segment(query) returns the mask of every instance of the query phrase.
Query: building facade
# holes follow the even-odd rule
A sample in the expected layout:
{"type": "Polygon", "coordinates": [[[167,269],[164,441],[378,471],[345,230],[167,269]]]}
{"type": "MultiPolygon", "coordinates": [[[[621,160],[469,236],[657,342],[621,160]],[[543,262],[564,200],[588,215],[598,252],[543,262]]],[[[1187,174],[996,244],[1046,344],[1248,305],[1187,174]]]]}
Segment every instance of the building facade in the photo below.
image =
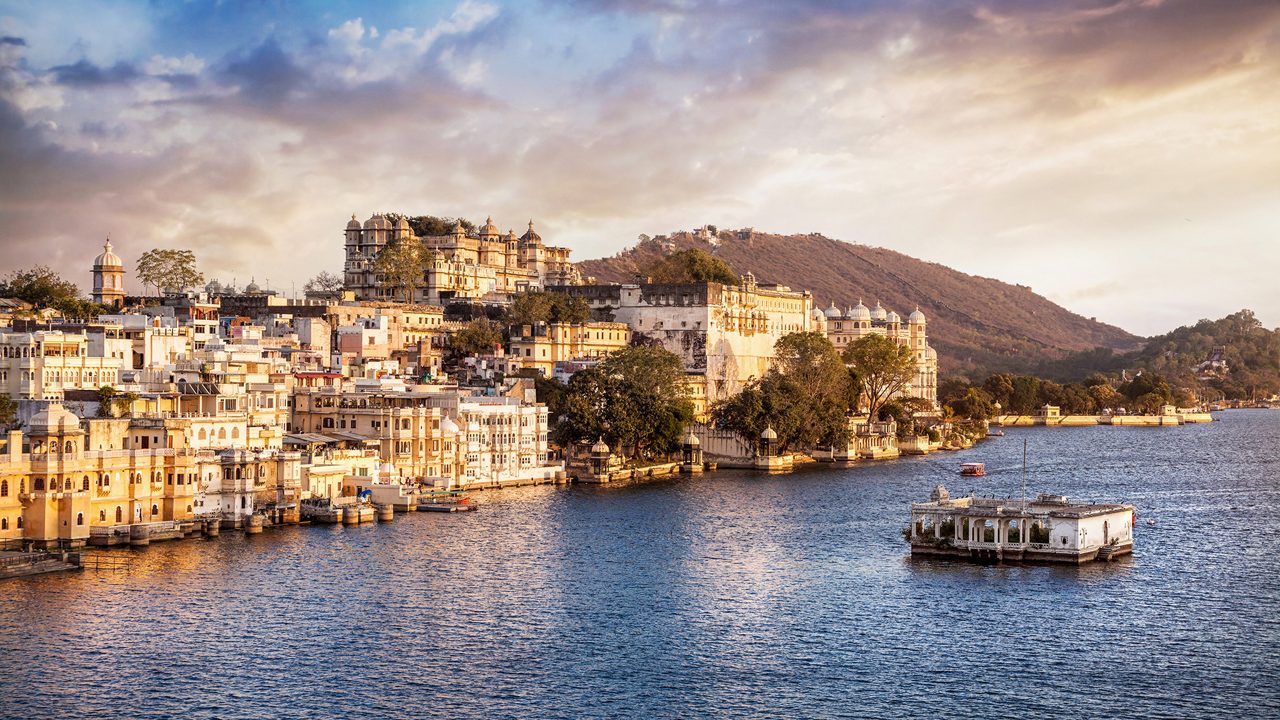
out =
{"type": "Polygon", "coordinates": [[[877,302],[875,308],[867,308],[860,300],[857,305],[842,311],[833,304],[825,310],[814,310],[813,315],[815,329],[822,331],[839,351],[867,335],[876,334],[889,338],[911,350],[915,365],[915,372],[910,383],[893,397],[913,397],[925,400],[937,407],[938,356],[935,350],[928,344],[926,317],[917,307],[904,323],[896,312],[888,311],[877,302]]]}
{"type": "Polygon", "coordinates": [[[500,300],[511,294],[552,285],[578,284],[581,276],[570,261],[568,248],[546,246],[530,221],[526,232],[517,238],[512,230],[502,234],[489,217],[484,226],[469,234],[459,222],[450,234],[421,237],[415,235],[404,217],[393,221],[376,213],[362,224],[353,215],[344,232],[346,259],[344,267],[345,286],[361,300],[393,300],[400,291],[383,283],[374,269],[374,262],[379,252],[393,241],[416,240],[433,254],[415,294],[414,302],[437,304],[460,300],[475,301],[500,300]]]}

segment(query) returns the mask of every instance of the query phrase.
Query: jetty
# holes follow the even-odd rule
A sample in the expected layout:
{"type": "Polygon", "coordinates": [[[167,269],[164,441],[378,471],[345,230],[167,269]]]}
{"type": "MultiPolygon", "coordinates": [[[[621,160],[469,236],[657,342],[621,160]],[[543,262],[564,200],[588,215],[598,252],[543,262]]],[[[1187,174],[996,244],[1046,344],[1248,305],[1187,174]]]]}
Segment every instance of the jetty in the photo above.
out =
{"type": "Polygon", "coordinates": [[[929,501],[911,504],[911,525],[904,530],[904,536],[911,546],[912,555],[962,558],[983,561],[1047,562],[1081,564],[1097,560],[1110,560],[1133,552],[1134,506],[1129,504],[1104,504],[1071,502],[1066,496],[1042,494],[1035,499],[964,497],[953,499],[942,484],[932,491],[929,501]]]}

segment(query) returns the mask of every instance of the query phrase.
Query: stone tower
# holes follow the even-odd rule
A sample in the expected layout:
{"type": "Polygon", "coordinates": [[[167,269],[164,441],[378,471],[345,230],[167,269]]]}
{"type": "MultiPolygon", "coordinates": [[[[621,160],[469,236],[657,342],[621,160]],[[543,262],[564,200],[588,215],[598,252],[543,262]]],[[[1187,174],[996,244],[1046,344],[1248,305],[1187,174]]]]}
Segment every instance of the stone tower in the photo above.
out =
{"type": "Polygon", "coordinates": [[[93,281],[91,297],[95,303],[119,307],[123,304],[125,293],[123,284],[125,271],[121,258],[112,252],[112,245],[109,238],[105,241],[103,253],[96,257],[92,270],[93,281]]]}

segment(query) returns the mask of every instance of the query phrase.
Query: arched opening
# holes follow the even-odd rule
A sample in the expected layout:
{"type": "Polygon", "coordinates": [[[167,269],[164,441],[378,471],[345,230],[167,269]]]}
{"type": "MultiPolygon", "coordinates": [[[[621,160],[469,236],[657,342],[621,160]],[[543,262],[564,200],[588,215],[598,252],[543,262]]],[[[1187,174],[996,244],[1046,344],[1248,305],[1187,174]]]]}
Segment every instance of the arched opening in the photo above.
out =
{"type": "Polygon", "coordinates": [[[82,512],[77,514],[76,525],[81,527],[84,523],[84,516],[82,512]]]}
{"type": "Polygon", "coordinates": [[[225,427],[219,428],[218,433],[218,439],[225,440],[227,436],[225,427]]]}
{"type": "Polygon", "coordinates": [[[72,441],[66,441],[64,445],[64,450],[62,451],[66,454],[73,454],[75,451],[75,447],[72,441]]]}
{"type": "Polygon", "coordinates": [[[1038,544],[1046,544],[1050,542],[1050,533],[1048,529],[1043,526],[1040,522],[1033,522],[1030,528],[1030,542],[1038,544]]]}
{"type": "Polygon", "coordinates": [[[99,517],[100,522],[105,522],[106,520],[106,515],[105,510],[100,510],[99,517]]]}
{"type": "Polygon", "coordinates": [[[9,485],[8,480],[0,480],[0,497],[7,497],[9,494],[9,485]]]}
{"type": "Polygon", "coordinates": [[[978,527],[980,534],[979,541],[988,543],[995,542],[996,533],[994,524],[992,520],[985,520],[979,528],[978,527]]]}
{"type": "Polygon", "coordinates": [[[115,523],[121,523],[123,519],[122,507],[117,506],[115,513],[115,523]]]}
{"type": "Polygon", "coordinates": [[[233,426],[231,433],[231,438],[234,439],[238,439],[239,437],[239,432],[238,428],[234,427],[233,426]]]}
{"type": "Polygon", "coordinates": [[[203,440],[207,439],[207,433],[205,429],[201,427],[198,434],[198,439],[203,440]]]}
{"type": "Polygon", "coordinates": [[[82,479],[82,484],[81,491],[88,491],[90,486],[90,479],[88,475],[84,475],[82,479]]]}
{"type": "Polygon", "coordinates": [[[158,505],[154,504],[153,504],[151,511],[151,515],[154,516],[159,514],[159,510],[158,505]]]}
{"type": "Polygon", "coordinates": [[[45,482],[43,478],[39,477],[34,477],[32,483],[33,491],[39,492],[44,490],[45,485],[44,484],[45,482]]]}
{"type": "Polygon", "coordinates": [[[24,519],[21,515],[17,519],[16,525],[17,529],[23,529],[24,525],[24,519]]]}
{"type": "Polygon", "coordinates": [[[1007,529],[1007,542],[1011,544],[1019,544],[1022,542],[1021,533],[1021,528],[1018,520],[1014,519],[1008,520],[1007,529]]]}
{"type": "Polygon", "coordinates": [[[0,530],[8,530],[8,518],[0,518],[0,530]]]}

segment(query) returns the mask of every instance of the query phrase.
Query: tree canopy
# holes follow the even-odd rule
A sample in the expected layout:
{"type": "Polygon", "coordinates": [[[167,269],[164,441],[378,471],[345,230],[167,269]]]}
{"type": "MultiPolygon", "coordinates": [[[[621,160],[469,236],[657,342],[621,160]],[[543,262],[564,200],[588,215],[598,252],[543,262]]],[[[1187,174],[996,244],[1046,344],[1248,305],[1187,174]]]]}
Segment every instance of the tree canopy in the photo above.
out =
{"type": "Polygon", "coordinates": [[[508,322],[513,325],[522,325],[547,322],[583,323],[590,319],[591,308],[581,297],[571,297],[557,293],[533,291],[521,294],[514,300],[507,313],[508,322]]]}
{"type": "Polygon", "coordinates": [[[781,449],[827,447],[848,442],[847,412],[850,406],[852,379],[839,354],[827,338],[820,333],[789,333],[775,344],[776,356],[775,364],[764,377],[751,383],[740,392],[712,409],[712,416],[720,426],[733,430],[747,438],[755,439],[769,426],[778,434],[778,442],[781,449]]]}
{"type": "Polygon", "coordinates": [[[345,284],[343,277],[334,273],[326,271],[322,271],[304,284],[304,292],[336,292],[342,290],[345,284]]]}
{"type": "Polygon", "coordinates": [[[612,354],[595,367],[578,371],[572,376],[563,393],[548,392],[548,397],[556,404],[548,407],[556,420],[554,434],[556,441],[565,446],[581,441],[603,439],[621,456],[646,457],[678,451],[682,431],[693,419],[693,407],[685,390],[683,364],[677,355],[658,347],[630,347],[612,354]]]}
{"type": "Polygon", "coordinates": [[[394,239],[381,249],[373,263],[374,271],[379,274],[385,284],[394,289],[402,290],[405,295],[405,302],[412,302],[416,288],[420,285],[426,273],[436,258],[436,253],[426,247],[416,238],[394,239]]]}
{"type": "Polygon", "coordinates": [[[154,287],[157,291],[180,292],[192,287],[200,285],[204,280],[203,275],[197,270],[195,254],[189,250],[165,249],[153,249],[144,253],[136,263],[136,275],[144,285],[154,287]]]}
{"type": "Polygon", "coordinates": [[[406,219],[414,235],[420,237],[449,235],[453,233],[456,226],[460,221],[465,231],[470,232],[475,228],[474,224],[464,218],[453,218],[427,215],[419,216],[411,216],[399,213],[383,213],[385,217],[394,225],[402,216],[406,219]]]}
{"type": "Polygon", "coordinates": [[[79,299],[79,288],[72,282],[65,280],[53,270],[45,266],[38,265],[28,269],[12,271],[0,285],[0,296],[16,298],[32,304],[39,308],[54,307],[69,300],[79,299]]]}
{"type": "Polygon", "coordinates": [[[697,248],[691,248],[666,256],[644,270],[643,274],[651,278],[656,283],[687,283],[716,282],[729,285],[738,285],[741,281],[739,276],[728,263],[697,248]]]}
{"type": "Polygon", "coordinates": [[[452,336],[451,345],[456,352],[465,355],[478,355],[492,353],[497,347],[503,343],[504,338],[501,325],[485,318],[478,318],[468,323],[452,336]]]}
{"type": "Polygon", "coordinates": [[[910,349],[883,335],[870,334],[859,338],[845,347],[843,353],[844,361],[851,367],[855,384],[869,416],[875,418],[882,405],[891,397],[909,384],[915,372],[915,364],[910,349]]]}

